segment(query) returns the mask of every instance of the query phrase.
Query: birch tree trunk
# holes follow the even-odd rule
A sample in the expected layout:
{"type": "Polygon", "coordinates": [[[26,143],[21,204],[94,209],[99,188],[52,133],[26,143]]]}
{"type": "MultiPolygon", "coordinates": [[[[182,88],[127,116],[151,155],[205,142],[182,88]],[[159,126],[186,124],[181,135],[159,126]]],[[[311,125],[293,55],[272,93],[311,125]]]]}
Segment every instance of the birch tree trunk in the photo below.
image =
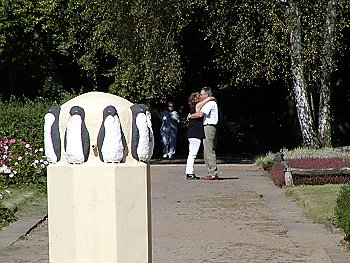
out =
{"type": "Polygon", "coordinates": [[[291,49],[291,69],[292,73],[293,87],[295,102],[297,110],[298,117],[301,130],[303,142],[305,146],[314,148],[318,147],[317,139],[315,130],[307,92],[304,78],[303,69],[301,44],[301,26],[299,14],[297,5],[292,1],[288,1],[289,5],[287,9],[287,21],[289,29],[289,37],[291,49]]]}
{"type": "Polygon", "coordinates": [[[328,9],[329,13],[326,22],[326,28],[324,38],[322,65],[321,83],[320,92],[319,114],[318,121],[318,137],[322,146],[325,147],[331,147],[331,114],[330,110],[331,92],[331,84],[330,80],[331,70],[332,48],[332,39],[334,30],[335,14],[335,1],[328,1],[328,9]]]}

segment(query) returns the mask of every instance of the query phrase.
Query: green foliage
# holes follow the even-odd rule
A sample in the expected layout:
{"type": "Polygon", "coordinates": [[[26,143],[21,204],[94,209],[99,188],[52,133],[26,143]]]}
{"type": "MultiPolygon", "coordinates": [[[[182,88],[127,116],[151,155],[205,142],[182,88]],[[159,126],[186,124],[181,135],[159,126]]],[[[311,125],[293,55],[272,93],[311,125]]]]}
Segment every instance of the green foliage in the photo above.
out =
{"type": "Polygon", "coordinates": [[[10,197],[11,192],[8,190],[1,191],[3,190],[0,187],[0,229],[4,226],[5,226],[10,222],[14,221],[16,219],[15,214],[15,209],[12,209],[6,206],[4,202],[4,201],[9,199],[10,197]]]}
{"type": "Polygon", "coordinates": [[[29,143],[36,146],[43,145],[43,135],[44,116],[49,105],[50,107],[50,102],[46,100],[39,98],[35,100],[31,100],[27,99],[23,102],[20,101],[12,97],[8,102],[0,102],[0,110],[1,114],[0,123],[0,139],[4,136],[8,136],[10,138],[15,138],[29,143]]]}
{"type": "MultiPolygon", "coordinates": [[[[210,41],[215,52],[215,64],[222,73],[223,81],[220,86],[224,88],[229,88],[233,86],[253,85],[260,80],[274,81],[280,79],[290,81],[291,72],[289,71],[290,57],[289,27],[287,13],[289,2],[262,0],[263,1],[237,2],[227,0],[211,3],[207,8],[210,20],[207,24],[206,31],[207,37],[210,41]]],[[[324,47],[326,27],[330,26],[325,22],[330,13],[328,1],[293,1],[298,7],[302,30],[302,61],[306,79],[310,85],[318,87],[321,76],[321,65],[324,47]]],[[[342,31],[349,23],[349,1],[337,1],[335,12],[336,19],[333,38],[331,41],[334,52],[342,50],[342,31]]],[[[336,59],[340,53],[336,53],[330,66],[335,67],[336,59]]]]}
{"type": "Polygon", "coordinates": [[[338,226],[344,231],[345,235],[345,241],[346,239],[349,243],[350,241],[350,183],[346,183],[348,184],[344,184],[337,199],[337,203],[335,209],[335,221],[338,226]]]}
{"type": "Polygon", "coordinates": [[[168,94],[174,92],[181,80],[181,71],[180,58],[176,46],[175,38],[178,34],[178,25],[181,1],[171,1],[161,4],[157,2],[137,1],[130,2],[109,0],[104,2],[98,1],[87,2],[82,0],[76,1],[58,1],[52,12],[52,18],[54,22],[52,28],[54,41],[58,52],[63,55],[72,57],[77,64],[84,70],[95,89],[100,89],[101,79],[105,79],[109,85],[109,92],[126,98],[132,101],[165,101],[168,94]]]}
{"type": "Polygon", "coordinates": [[[43,138],[44,116],[48,107],[52,105],[51,101],[46,101],[42,99],[31,100],[27,99],[23,102],[13,98],[7,102],[0,102],[0,110],[2,113],[0,120],[0,187],[12,185],[21,186],[30,185],[40,189],[46,189],[46,168],[47,163],[44,157],[43,146],[43,138]]]}
{"type": "Polygon", "coordinates": [[[16,218],[14,212],[6,207],[4,205],[1,201],[0,204],[0,228],[4,227],[5,226],[10,222],[14,221],[16,218]]]}
{"type": "Polygon", "coordinates": [[[46,181],[46,167],[48,164],[45,157],[43,148],[35,149],[28,143],[4,136],[0,143],[0,183],[0,187],[11,186],[26,186],[34,185],[39,188],[45,189],[46,181]]]}
{"type": "Polygon", "coordinates": [[[208,26],[206,32],[208,38],[212,43],[213,48],[215,51],[215,62],[218,68],[222,73],[223,81],[220,85],[224,88],[241,85],[248,86],[253,84],[260,80],[264,79],[271,81],[289,76],[288,70],[289,56],[288,35],[284,18],[284,14],[275,1],[261,1],[239,2],[232,4],[232,1],[225,0],[215,2],[208,7],[209,16],[212,22],[208,26]]]}
{"type": "Polygon", "coordinates": [[[10,1],[1,1],[0,8],[0,47],[0,59],[6,61],[11,89],[11,94],[18,96],[25,94],[29,96],[36,94],[39,90],[41,94],[47,93],[51,95],[54,90],[59,88],[60,84],[56,79],[56,67],[53,61],[52,54],[52,45],[50,41],[51,32],[49,30],[51,20],[47,18],[50,17],[51,9],[55,2],[54,0],[35,0],[31,1],[23,0],[12,0],[10,1]],[[24,87],[30,87],[28,90],[24,87]]]}
{"type": "MultiPolygon", "coordinates": [[[[5,0],[0,3],[0,60],[4,75],[8,74],[9,88],[3,92],[20,96],[25,93],[26,97],[40,95],[46,97],[56,96],[62,88],[78,90],[83,86],[85,91],[95,90],[113,93],[134,102],[142,102],[151,105],[158,105],[173,97],[180,99],[203,84],[229,89],[256,86],[262,87],[267,83],[277,83],[283,88],[291,88],[290,67],[290,47],[286,7],[279,1],[211,1],[203,0],[135,1],[33,0],[5,0]],[[201,46],[189,40],[196,40],[201,46]]],[[[299,1],[294,1],[299,6],[302,30],[302,52],[303,68],[310,92],[317,92],[321,69],[326,21],[329,14],[329,9],[326,1],[299,1]]],[[[349,1],[339,0],[336,7],[335,32],[332,42],[335,58],[330,60],[335,70],[335,64],[344,50],[342,31],[349,23],[349,1]]],[[[316,102],[314,109],[318,109],[317,104],[318,96],[312,96],[316,102]]]]}
{"type": "Polygon", "coordinates": [[[256,159],[254,163],[256,163],[254,164],[261,167],[265,170],[266,170],[273,165],[276,154],[271,152],[268,152],[266,155],[262,156],[260,156],[257,158],[256,159]]]}

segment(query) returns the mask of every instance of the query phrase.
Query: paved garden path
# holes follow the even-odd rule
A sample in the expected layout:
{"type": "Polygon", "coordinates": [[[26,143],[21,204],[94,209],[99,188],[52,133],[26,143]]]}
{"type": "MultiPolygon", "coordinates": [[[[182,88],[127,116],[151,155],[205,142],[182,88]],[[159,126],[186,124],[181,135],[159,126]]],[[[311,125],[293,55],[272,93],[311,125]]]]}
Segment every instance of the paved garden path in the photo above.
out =
{"type": "MultiPolygon", "coordinates": [[[[152,206],[153,263],[171,263],[186,262],[190,263],[277,262],[313,262],[317,263],[328,262],[350,262],[350,253],[341,244],[343,237],[339,232],[333,233],[320,225],[312,223],[303,217],[300,208],[285,198],[283,189],[274,186],[266,174],[253,165],[249,164],[219,164],[221,181],[185,181],[183,173],[185,164],[151,165],[152,206]]],[[[0,262],[6,263],[19,262],[33,262],[37,263],[48,262],[48,247],[47,222],[46,220],[24,237],[0,252],[0,262]]],[[[206,169],[203,164],[196,164],[197,174],[202,175],[206,169]]]]}

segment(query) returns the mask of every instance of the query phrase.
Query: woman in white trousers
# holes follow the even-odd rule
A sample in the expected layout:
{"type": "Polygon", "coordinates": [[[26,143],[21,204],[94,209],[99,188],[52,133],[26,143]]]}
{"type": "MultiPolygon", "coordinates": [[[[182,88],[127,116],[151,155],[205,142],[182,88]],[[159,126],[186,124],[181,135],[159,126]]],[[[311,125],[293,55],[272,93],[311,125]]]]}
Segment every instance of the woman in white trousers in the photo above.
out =
{"type": "Polygon", "coordinates": [[[189,121],[189,125],[187,131],[187,136],[189,143],[189,151],[187,159],[186,167],[185,172],[187,180],[195,180],[200,178],[195,175],[194,168],[194,163],[196,158],[202,141],[205,137],[204,133],[203,118],[204,113],[200,112],[200,110],[206,102],[216,99],[213,97],[209,97],[201,101],[200,92],[195,92],[190,95],[188,99],[188,103],[190,108],[190,112],[187,118],[189,121]]]}

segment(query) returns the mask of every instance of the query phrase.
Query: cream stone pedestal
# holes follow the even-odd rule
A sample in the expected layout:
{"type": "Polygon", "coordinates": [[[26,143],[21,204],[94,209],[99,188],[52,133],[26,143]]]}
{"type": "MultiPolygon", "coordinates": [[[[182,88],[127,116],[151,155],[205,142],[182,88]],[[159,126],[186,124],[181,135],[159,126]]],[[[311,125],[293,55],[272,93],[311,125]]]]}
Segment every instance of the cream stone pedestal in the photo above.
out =
{"type": "Polygon", "coordinates": [[[151,232],[150,192],[150,172],[149,165],[144,163],[135,161],[117,164],[104,164],[98,165],[89,162],[78,165],[73,165],[62,162],[48,166],[48,211],[49,233],[49,255],[50,263],[152,263],[151,232]]]}

